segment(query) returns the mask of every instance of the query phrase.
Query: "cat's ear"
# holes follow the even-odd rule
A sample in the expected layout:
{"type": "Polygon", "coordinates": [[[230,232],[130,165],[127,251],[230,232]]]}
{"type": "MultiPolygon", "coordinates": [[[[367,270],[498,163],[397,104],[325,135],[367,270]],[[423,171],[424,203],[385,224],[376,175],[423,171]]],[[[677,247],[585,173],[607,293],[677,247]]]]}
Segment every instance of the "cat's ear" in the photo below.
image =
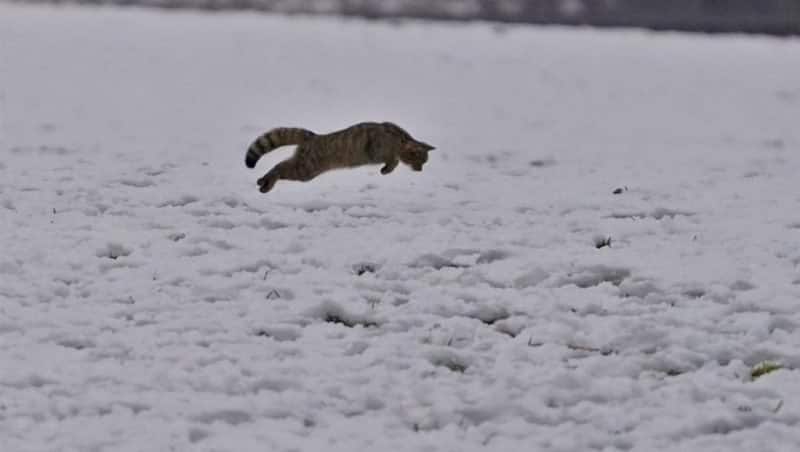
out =
{"type": "Polygon", "coordinates": [[[435,149],[435,147],[426,143],[422,142],[418,142],[419,146],[422,150],[427,152],[435,149]]]}

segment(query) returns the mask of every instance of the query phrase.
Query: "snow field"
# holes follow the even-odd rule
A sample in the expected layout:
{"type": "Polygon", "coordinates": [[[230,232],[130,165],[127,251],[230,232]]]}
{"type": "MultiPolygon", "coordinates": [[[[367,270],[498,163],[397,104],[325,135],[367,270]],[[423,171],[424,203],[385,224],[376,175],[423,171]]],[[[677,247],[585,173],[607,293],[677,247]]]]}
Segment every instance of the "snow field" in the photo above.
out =
{"type": "Polygon", "coordinates": [[[0,165],[0,437],[7,451],[513,450],[795,450],[799,446],[800,202],[796,176],[800,170],[800,55],[798,41],[748,37],[412,22],[395,25],[336,19],[0,4],[0,80],[3,157],[0,165]],[[308,184],[281,182],[267,195],[259,194],[254,181],[290,150],[268,154],[253,172],[242,164],[247,144],[265,128],[292,124],[329,132],[363,120],[393,120],[436,148],[422,174],[401,167],[386,177],[375,167],[330,173],[308,184]],[[781,368],[754,379],[752,370],[762,362],[780,363],[781,368]]]}

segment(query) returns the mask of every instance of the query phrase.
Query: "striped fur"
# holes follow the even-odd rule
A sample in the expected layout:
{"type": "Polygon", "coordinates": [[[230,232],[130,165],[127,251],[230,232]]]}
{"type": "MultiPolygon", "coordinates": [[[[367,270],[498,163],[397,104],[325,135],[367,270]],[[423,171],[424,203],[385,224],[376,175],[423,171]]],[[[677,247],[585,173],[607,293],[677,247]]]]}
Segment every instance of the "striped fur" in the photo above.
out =
{"type": "Polygon", "coordinates": [[[254,168],[258,160],[265,154],[279,147],[289,145],[299,145],[316,135],[312,132],[302,128],[275,128],[259,136],[250,146],[246,154],[245,163],[248,168],[254,168]]]}
{"type": "Polygon", "coordinates": [[[251,169],[262,155],[277,147],[287,144],[299,144],[293,156],[277,164],[258,181],[261,193],[269,192],[278,180],[308,181],[329,170],[373,164],[382,164],[381,174],[388,174],[394,170],[401,161],[416,171],[421,171],[428,158],[428,152],[435,147],[416,140],[407,132],[398,126],[387,122],[382,123],[367,122],[357,124],[342,130],[322,135],[316,135],[304,129],[291,128],[280,128],[271,130],[258,138],[247,151],[246,163],[251,169]]]}

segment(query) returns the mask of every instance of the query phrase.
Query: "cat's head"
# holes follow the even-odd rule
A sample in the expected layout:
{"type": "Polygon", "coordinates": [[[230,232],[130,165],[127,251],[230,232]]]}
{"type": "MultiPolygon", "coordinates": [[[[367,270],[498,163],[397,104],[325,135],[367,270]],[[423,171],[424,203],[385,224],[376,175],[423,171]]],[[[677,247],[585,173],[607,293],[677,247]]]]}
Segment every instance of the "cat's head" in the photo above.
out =
{"type": "Polygon", "coordinates": [[[410,134],[400,127],[392,123],[387,122],[383,123],[388,132],[395,136],[399,141],[400,149],[398,153],[399,160],[408,165],[415,171],[422,171],[422,167],[428,161],[428,152],[436,148],[428,144],[414,139],[410,134]]]}

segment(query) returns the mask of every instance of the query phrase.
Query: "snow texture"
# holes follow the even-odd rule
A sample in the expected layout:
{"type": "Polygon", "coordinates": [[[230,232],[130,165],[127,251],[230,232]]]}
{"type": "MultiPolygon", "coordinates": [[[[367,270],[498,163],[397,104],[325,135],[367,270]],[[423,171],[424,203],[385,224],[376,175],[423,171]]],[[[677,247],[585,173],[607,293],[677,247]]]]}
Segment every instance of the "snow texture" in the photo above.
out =
{"type": "Polygon", "coordinates": [[[791,451],[800,448],[800,121],[800,40],[694,35],[407,22],[399,24],[241,13],[219,14],[0,4],[0,86],[2,109],[0,180],[0,437],[3,451],[343,451],[614,450],[791,451]],[[280,182],[268,195],[259,194],[255,180],[290,149],[265,156],[255,172],[244,167],[244,150],[258,133],[273,126],[300,125],[324,133],[364,120],[393,120],[437,147],[423,173],[403,167],[384,177],[375,166],[327,174],[309,183],[280,182]],[[765,360],[781,366],[768,372],[751,372],[765,360]]]}

